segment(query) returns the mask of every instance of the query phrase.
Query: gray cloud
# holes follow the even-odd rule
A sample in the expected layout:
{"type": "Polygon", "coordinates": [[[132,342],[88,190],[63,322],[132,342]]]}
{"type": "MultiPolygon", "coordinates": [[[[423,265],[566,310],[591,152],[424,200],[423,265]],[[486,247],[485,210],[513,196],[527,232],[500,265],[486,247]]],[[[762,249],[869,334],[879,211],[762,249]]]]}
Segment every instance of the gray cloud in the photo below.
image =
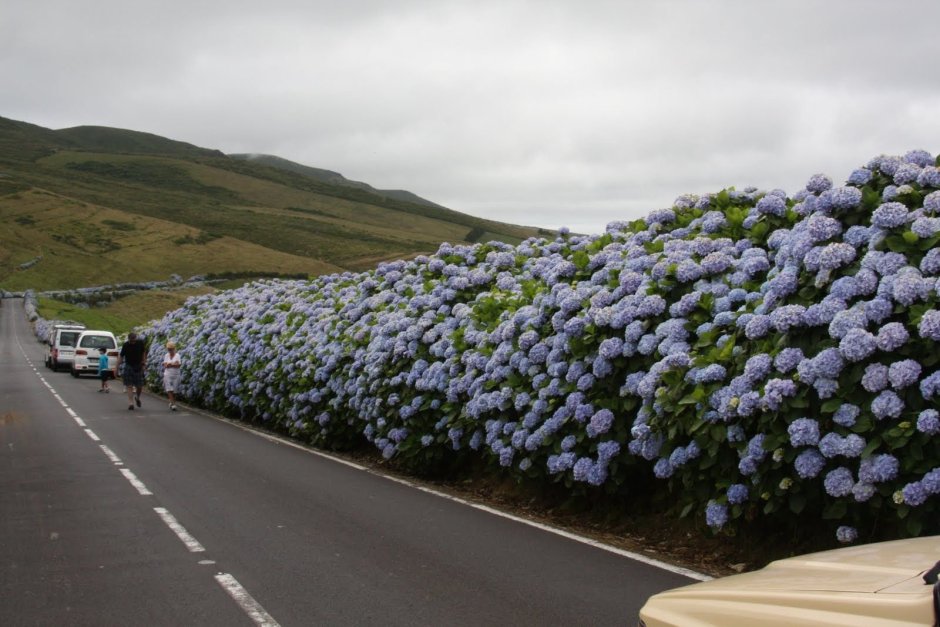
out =
{"type": "Polygon", "coordinates": [[[384,187],[404,188],[464,212],[522,223],[598,232],[610,220],[636,218],[684,193],[707,193],[729,186],[781,187],[792,194],[816,171],[841,178],[876,154],[920,148],[940,152],[940,85],[934,32],[940,9],[934,0],[905,0],[890,4],[854,0],[767,2],[744,1],[556,1],[268,2],[164,1],[158,5],[109,1],[11,0],[0,22],[0,115],[55,128],[97,123],[151,132],[229,152],[267,152],[384,187]]]}

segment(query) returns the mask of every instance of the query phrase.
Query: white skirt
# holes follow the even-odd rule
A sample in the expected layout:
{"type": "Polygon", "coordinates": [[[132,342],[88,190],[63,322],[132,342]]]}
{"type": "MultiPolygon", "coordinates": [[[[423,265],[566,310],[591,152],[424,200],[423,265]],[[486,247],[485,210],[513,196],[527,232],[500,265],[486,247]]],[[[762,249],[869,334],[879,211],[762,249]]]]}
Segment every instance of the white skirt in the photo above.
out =
{"type": "Polygon", "coordinates": [[[176,393],[178,390],[180,378],[180,370],[175,368],[173,369],[165,369],[163,377],[163,386],[165,391],[176,393]]]}

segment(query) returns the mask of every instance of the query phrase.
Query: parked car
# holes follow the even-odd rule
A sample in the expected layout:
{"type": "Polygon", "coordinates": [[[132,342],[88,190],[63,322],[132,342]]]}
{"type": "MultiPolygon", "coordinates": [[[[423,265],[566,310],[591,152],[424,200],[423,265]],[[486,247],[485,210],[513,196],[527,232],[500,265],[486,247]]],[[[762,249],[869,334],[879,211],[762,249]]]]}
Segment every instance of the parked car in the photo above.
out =
{"type": "Polygon", "coordinates": [[[55,371],[62,369],[70,369],[74,356],[74,350],[79,333],[85,329],[84,325],[67,324],[69,325],[54,325],[51,331],[49,341],[49,350],[47,354],[45,363],[47,367],[55,371]]]}
{"type": "Polygon", "coordinates": [[[761,627],[838,625],[845,626],[911,625],[934,626],[940,618],[940,585],[936,582],[940,567],[940,536],[927,537],[877,543],[821,552],[775,561],[761,570],[698,583],[653,595],[640,611],[640,625],[645,627],[722,625],[728,627],[757,625],[761,627]]]}
{"type": "Polygon", "coordinates": [[[73,377],[78,377],[83,374],[97,374],[100,354],[99,349],[105,347],[109,361],[109,369],[113,370],[116,366],[119,351],[116,338],[112,332],[100,330],[86,330],[79,333],[77,338],[72,366],[70,371],[73,377]]]}

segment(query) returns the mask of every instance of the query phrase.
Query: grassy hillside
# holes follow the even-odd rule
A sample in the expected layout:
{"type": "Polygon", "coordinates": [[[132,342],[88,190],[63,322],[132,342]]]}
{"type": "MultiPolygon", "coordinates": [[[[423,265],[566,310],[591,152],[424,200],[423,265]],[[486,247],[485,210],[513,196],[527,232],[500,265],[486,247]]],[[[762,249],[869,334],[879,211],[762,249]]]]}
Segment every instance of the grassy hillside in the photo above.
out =
{"type": "Polygon", "coordinates": [[[230,154],[230,158],[246,161],[296,173],[303,175],[314,180],[347,187],[357,188],[383,197],[406,202],[434,207],[443,208],[442,206],[427,200],[410,192],[402,190],[379,190],[365,183],[347,179],[341,174],[328,170],[303,165],[276,156],[260,154],[230,154]]]}
{"type": "Polygon", "coordinates": [[[223,153],[146,133],[100,127],[79,127],[55,131],[25,123],[0,118],[0,287],[11,290],[64,288],[124,281],[163,279],[174,273],[183,276],[223,272],[309,274],[370,268],[380,260],[408,257],[436,250],[441,242],[470,242],[485,238],[517,243],[538,230],[479,219],[431,204],[383,195],[370,188],[319,180],[309,172],[226,157],[223,153]]]}
{"type": "Polygon", "coordinates": [[[228,236],[214,236],[193,227],[171,221],[141,216],[35,189],[0,196],[0,274],[4,288],[14,291],[32,288],[43,290],[137,281],[164,280],[174,273],[186,277],[200,274],[234,272],[274,272],[286,274],[304,273],[314,275],[338,270],[338,266],[299,255],[292,255],[228,236]]]}

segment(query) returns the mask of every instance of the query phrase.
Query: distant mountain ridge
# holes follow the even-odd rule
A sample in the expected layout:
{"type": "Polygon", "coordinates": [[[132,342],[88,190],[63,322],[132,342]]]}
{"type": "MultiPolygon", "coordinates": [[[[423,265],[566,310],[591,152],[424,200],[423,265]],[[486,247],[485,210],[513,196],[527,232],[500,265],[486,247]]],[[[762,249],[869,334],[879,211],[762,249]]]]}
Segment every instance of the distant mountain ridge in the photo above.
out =
{"type": "Polygon", "coordinates": [[[441,208],[445,207],[405,190],[397,190],[377,189],[366,183],[347,179],[342,174],[329,170],[303,165],[277,156],[257,153],[240,153],[238,154],[227,154],[230,158],[254,162],[307,176],[315,180],[331,184],[347,186],[365,190],[378,195],[399,200],[441,208]]]}

